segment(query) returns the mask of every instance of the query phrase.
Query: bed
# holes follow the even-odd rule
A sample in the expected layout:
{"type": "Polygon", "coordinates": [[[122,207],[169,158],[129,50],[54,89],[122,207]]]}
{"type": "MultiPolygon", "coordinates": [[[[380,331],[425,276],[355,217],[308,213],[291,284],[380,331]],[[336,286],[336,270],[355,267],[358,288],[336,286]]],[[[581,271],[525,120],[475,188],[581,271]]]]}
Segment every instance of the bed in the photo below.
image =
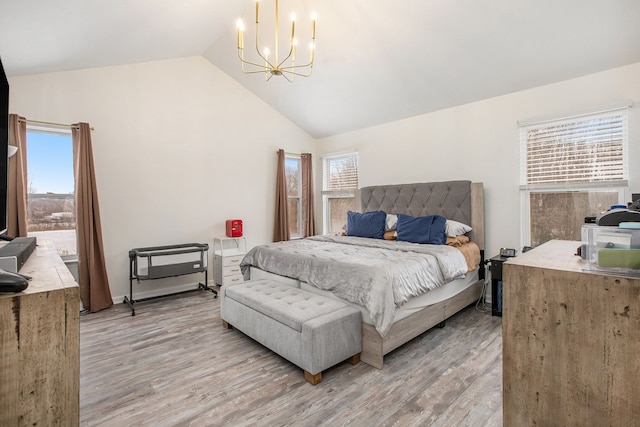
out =
{"type": "Polygon", "coordinates": [[[315,236],[311,238],[259,246],[250,250],[241,263],[245,278],[258,279],[268,278],[342,301],[361,310],[363,314],[363,346],[361,360],[382,370],[384,355],[433,327],[442,323],[449,317],[478,300],[482,291],[484,275],[483,263],[484,253],[483,185],[468,181],[439,182],[365,187],[358,191],[357,197],[360,203],[360,212],[383,211],[387,214],[403,214],[416,218],[431,215],[439,215],[456,223],[469,225],[472,229],[465,234],[478,250],[477,265],[470,269],[467,257],[464,274],[460,274],[459,260],[449,261],[456,249],[447,245],[429,245],[347,236],[315,236]],[[387,264],[406,264],[412,277],[430,290],[396,291],[390,284],[398,280],[398,274],[381,267],[387,264]],[[439,269],[434,285],[427,281],[414,263],[425,263],[427,258],[431,269],[439,269]],[[354,279],[342,279],[353,269],[354,279]],[[354,286],[356,276],[362,284],[360,289],[354,286]],[[375,257],[384,257],[384,263],[375,257]]]}

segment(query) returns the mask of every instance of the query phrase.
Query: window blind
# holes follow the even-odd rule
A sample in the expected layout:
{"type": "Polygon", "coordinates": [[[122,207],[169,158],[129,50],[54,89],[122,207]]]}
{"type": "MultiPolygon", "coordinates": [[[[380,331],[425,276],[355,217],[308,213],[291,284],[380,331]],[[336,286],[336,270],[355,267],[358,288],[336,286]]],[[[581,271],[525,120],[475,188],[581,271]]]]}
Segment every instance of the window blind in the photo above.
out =
{"type": "Polygon", "coordinates": [[[323,192],[340,192],[347,191],[351,192],[358,188],[358,161],[357,154],[352,154],[339,156],[325,157],[323,163],[323,192]]]}
{"type": "Polygon", "coordinates": [[[572,183],[589,183],[628,180],[627,153],[627,138],[628,116],[627,109],[563,120],[542,123],[520,127],[521,153],[521,185],[572,183]]]}

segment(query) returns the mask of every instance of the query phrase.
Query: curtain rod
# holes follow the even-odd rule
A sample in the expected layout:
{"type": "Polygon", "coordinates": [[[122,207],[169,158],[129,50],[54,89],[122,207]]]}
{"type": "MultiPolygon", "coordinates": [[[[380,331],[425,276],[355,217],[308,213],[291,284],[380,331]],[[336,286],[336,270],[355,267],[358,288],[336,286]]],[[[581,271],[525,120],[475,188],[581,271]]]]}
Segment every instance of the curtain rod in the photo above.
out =
{"type": "MultiPolygon", "coordinates": [[[[296,153],[284,152],[285,155],[294,156],[299,156],[302,154],[296,153]]],[[[276,154],[279,154],[279,149],[277,152],[276,150],[276,154]]]]}
{"type": "MultiPolygon", "coordinates": [[[[284,152],[285,156],[298,156],[303,157],[301,156],[312,154],[310,153],[298,153],[284,152]]],[[[277,153],[275,154],[279,154],[279,150],[275,152],[277,153]]]]}
{"type": "MultiPolygon", "coordinates": [[[[23,122],[29,124],[38,124],[55,126],[72,128],[79,129],[79,126],[67,124],[64,124],[52,122],[41,121],[29,119],[18,119],[19,122],[23,122]]],[[[93,126],[89,129],[94,130],[93,126]]]]}

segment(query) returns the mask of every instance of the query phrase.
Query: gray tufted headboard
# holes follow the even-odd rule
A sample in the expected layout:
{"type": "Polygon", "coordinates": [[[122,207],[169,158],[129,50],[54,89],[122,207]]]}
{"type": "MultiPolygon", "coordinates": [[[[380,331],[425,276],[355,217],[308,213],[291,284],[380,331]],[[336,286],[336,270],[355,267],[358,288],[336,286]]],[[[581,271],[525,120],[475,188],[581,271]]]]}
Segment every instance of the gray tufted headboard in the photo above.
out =
{"type": "Polygon", "coordinates": [[[468,224],[474,229],[469,236],[483,251],[484,247],[484,224],[483,191],[482,183],[473,183],[469,181],[447,181],[443,182],[418,183],[410,184],[387,185],[364,187],[360,189],[360,208],[361,212],[380,210],[393,214],[399,213],[413,216],[440,215],[448,219],[468,224]]]}

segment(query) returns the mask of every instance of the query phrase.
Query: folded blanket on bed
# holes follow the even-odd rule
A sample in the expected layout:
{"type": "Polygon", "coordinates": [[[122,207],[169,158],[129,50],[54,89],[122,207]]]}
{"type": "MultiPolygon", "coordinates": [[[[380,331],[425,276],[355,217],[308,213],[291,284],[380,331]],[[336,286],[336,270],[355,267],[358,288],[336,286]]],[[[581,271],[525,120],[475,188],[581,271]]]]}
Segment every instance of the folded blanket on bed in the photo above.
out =
{"type": "Polygon", "coordinates": [[[333,293],[337,296],[366,308],[380,335],[384,336],[391,326],[396,306],[402,305],[410,298],[436,288],[456,278],[463,276],[468,270],[465,258],[458,249],[445,245],[431,245],[344,236],[316,236],[308,238],[259,246],[250,250],[240,264],[245,277],[250,265],[272,273],[296,279],[333,293]]]}
{"type": "Polygon", "coordinates": [[[481,261],[481,255],[480,250],[476,243],[472,242],[469,242],[462,245],[456,247],[462,254],[465,258],[468,267],[467,272],[471,272],[475,270],[481,261]]]}

